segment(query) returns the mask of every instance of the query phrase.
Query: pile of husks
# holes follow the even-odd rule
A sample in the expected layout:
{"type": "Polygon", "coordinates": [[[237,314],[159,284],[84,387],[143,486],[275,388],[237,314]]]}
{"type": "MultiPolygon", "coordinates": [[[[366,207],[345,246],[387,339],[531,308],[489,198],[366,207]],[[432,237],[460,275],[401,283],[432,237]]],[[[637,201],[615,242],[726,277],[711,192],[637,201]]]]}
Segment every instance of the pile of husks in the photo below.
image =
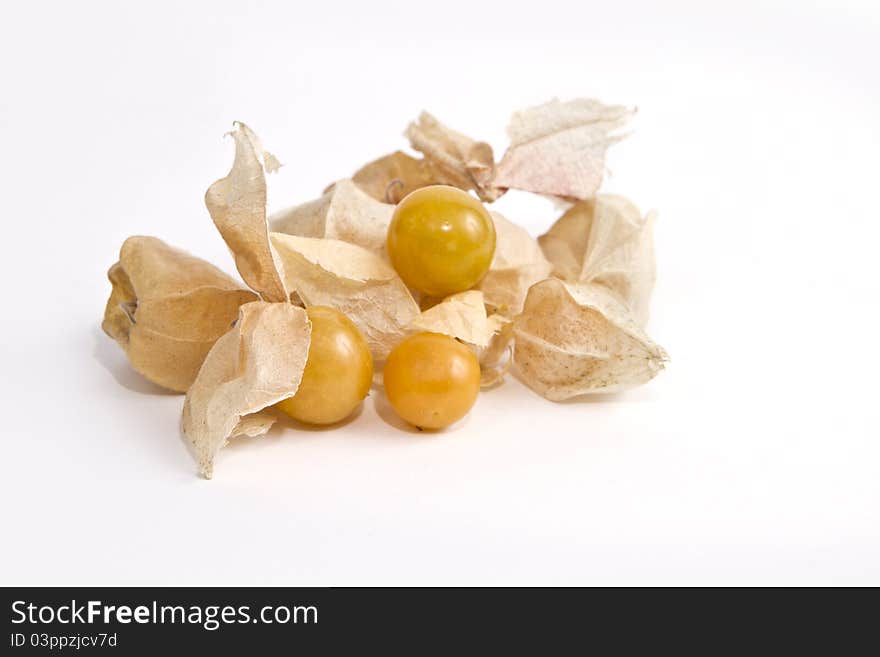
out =
{"type": "Polygon", "coordinates": [[[624,197],[597,193],[604,174],[606,149],[623,137],[619,131],[633,114],[628,108],[583,99],[567,102],[555,101],[515,113],[508,127],[511,144],[497,164],[490,146],[451,130],[425,112],[405,133],[420,158],[398,151],[370,162],[353,175],[330,186],[320,198],[268,217],[266,175],[281,166],[246,125],[235,124],[235,159],[228,175],[209,186],[205,199],[210,215],[232,253],[244,285],[212,265],[152,237],[130,236],[109,273],[112,288],[102,328],[122,346],[135,370],[160,386],[185,393],[182,423],[205,477],[211,477],[216,454],[233,436],[264,434],[275,420],[275,405],[297,393],[309,351],[311,324],[304,308],[327,305],[344,313],[364,335],[378,372],[394,347],[416,331],[443,333],[469,346],[479,360],[483,385],[496,385],[508,371],[550,401],[617,390],[650,381],[664,366],[667,354],[644,333],[655,274],[651,214],[645,216],[624,197]],[[424,297],[406,286],[389,261],[385,239],[396,203],[413,190],[436,184],[455,186],[491,203],[511,188],[556,198],[566,209],[546,233],[535,240],[525,230],[492,211],[497,246],[488,272],[475,287],[442,299],[424,297]]]}

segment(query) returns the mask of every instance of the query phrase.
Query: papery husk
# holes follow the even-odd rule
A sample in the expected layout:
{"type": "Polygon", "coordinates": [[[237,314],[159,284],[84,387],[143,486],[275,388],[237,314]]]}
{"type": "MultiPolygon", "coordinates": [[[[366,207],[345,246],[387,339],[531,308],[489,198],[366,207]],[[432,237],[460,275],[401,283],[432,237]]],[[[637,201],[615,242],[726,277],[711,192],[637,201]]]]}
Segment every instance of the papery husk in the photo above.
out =
{"type": "Polygon", "coordinates": [[[653,240],[653,224],[655,215],[651,213],[644,217],[633,203],[621,196],[600,194],[593,199],[579,202],[563,214],[560,218],[538,241],[546,257],[553,265],[553,275],[570,282],[601,284],[614,292],[623,303],[629,307],[633,319],[642,327],[647,323],[651,296],[656,276],[653,240]]]}
{"type": "MultiPolygon", "coordinates": [[[[383,203],[396,204],[409,193],[423,187],[438,184],[452,185],[453,181],[424,158],[415,158],[401,151],[396,151],[368,163],[358,170],[351,179],[361,189],[372,198],[383,203]]],[[[326,191],[332,191],[333,184],[326,191]]]]}
{"type": "Polygon", "coordinates": [[[275,214],[270,219],[271,231],[305,237],[334,239],[352,243],[379,254],[385,254],[387,233],[394,209],[393,205],[377,201],[351,180],[339,180],[320,198],[275,214]]]}
{"type": "Polygon", "coordinates": [[[475,290],[468,290],[448,297],[424,311],[414,319],[411,326],[414,331],[424,331],[441,333],[478,347],[487,347],[492,337],[501,327],[496,319],[490,320],[487,314],[482,292],[475,290]]]}
{"type": "Polygon", "coordinates": [[[347,315],[363,333],[375,362],[383,362],[394,346],[408,334],[410,325],[419,313],[419,308],[405,285],[390,265],[374,253],[354,244],[337,240],[301,237],[278,233],[271,233],[272,242],[283,263],[287,288],[296,292],[306,307],[320,305],[333,307],[347,315]]]}
{"type": "Polygon", "coordinates": [[[258,437],[267,433],[277,420],[278,416],[273,407],[269,407],[265,409],[249,415],[242,416],[228,438],[243,437],[258,437]]]}
{"type": "Polygon", "coordinates": [[[236,435],[258,436],[268,430],[273,420],[272,415],[264,410],[278,402],[294,395],[299,387],[308,354],[311,326],[305,310],[285,302],[275,303],[256,301],[241,307],[237,324],[215,343],[187,394],[183,409],[182,424],[184,433],[192,444],[202,475],[211,479],[217,453],[236,435]]]}
{"type": "Polygon", "coordinates": [[[446,178],[446,183],[466,190],[470,189],[475,191],[481,200],[489,202],[496,200],[503,192],[494,185],[495,165],[493,152],[490,144],[476,141],[447,127],[427,112],[422,112],[417,121],[410,124],[405,133],[413,148],[423,154],[430,167],[439,172],[446,178]]]}
{"type": "Polygon", "coordinates": [[[234,163],[228,175],[212,184],[206,192],[205,203],[216,226],[233,254],[236,266],[244,281],[266,301],[282,302],[288,299],[279,263],[269,241],[266,210],[267,194],[265,171],[275,171],[280,165],[275,157],[263,150],[259,141],[252,131],[242,123],[237,123],[232,135],[236,146],[234,163]]]}
{"type": "Polygon", "coordinates": [[[106,305],[102,329],[122,346],[134,368],[152,382],[173,391],[185,392],[193,382],[205,357],[217,339],[226,333],[238,315],[238,306],[257,299],[257,295],[243,288],[239,283],[211,264],[173,247],[154,237],[136,236],[126,239],[121,248],[119,261],[107,272],[113,288],[106,305]]]}
{"type": "Polygon", "coordinates": [[[536,392],[553,401],[560,401],[584,394],[613,392],[647,382],[663,369],[668,358],[664,350],[653,342],[635,322],[624,305],[606,287],[590,284],[582,285],[566,283],[557,279],[549,279],[533,286],[529,291],[523,311],[514,321],[514,368],[519,378],[536,392]]]}
{"type": "Polygon", "coordinates": [[[510,319],[497,314],[489,315],[488,321],[495,331],[486,347],[476,347],[474,351],[479,361],[481,370],[481,387],[486,388],[494,386],[502,381],[512,366],[513,330],[513,323],[510,319]]]}
{"type": "Polygon", "coordinates": [[[528,290],[533,284],[546,278],[551,273],[551,265],[545,257],[536,240],[524,228],[509,221],[497,212],[491,212],[496,232],[496,248],[490,268],[477,287],[484,295],[486,304],[496,312],[507,317],[512,317],[520,312],[528,290]]]}
{"type": "Polygon", "coordinates": [[[493,185],[502,188],[514,188],[542,194],[574,199],[588,199],[596,193],[604,176],[606,150],[626,136],[618,132],[634,114],[634,110],[621,106],[606,105],[596,100],[581,99],[565,102],[554,99],[548,103],[517,112],[513,116],[507,130],[511,143],[498,166],[493,185]]]}

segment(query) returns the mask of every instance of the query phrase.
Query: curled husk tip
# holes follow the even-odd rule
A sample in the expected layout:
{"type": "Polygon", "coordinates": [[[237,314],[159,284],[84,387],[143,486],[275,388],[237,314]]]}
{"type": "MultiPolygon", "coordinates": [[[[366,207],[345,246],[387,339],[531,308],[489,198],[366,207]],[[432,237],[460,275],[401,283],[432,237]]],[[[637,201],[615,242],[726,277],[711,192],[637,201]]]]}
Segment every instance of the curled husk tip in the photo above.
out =
{"type": "Polygon", "coordinates": [[[235,326],[219,339],[208,354],[193,384],[186,395],[182,417],[182,428],[193,449],[201,472],[207,479],[212,477],[216,455],[236,435],[255,436],[267,432],[275,418],[264,411],[276,403],[294,395],[299,386],[308,355],[311,327],[306,311],[289,303],[255,301],[242,306],[235,326]]]}

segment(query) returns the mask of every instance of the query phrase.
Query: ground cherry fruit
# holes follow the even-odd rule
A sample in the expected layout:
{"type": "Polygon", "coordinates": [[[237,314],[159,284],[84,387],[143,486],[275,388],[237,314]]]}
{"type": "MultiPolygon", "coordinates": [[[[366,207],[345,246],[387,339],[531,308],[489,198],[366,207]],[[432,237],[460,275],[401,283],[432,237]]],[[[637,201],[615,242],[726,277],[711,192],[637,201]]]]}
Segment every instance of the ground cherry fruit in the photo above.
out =
{"type": "Polygon", "coordinates": [[[425,332],[413,335],[402,342],[392,351],[386,362],[383,378],[386,395],[391,405],[400,417],[419,428],[428,429],[439,429],[450,425],[465,416],[473,406],[480,388],[480,366],[473,352],[463,344],[446,335],[425,332]]]}
{"type": "Polygon", "coordinates": [[[279,409],[294,419],[306,423],[320,425],[336,423],[348,417],[366,396],[372,383],[373,363],[368,346],[362,334],[346,315],[332,308],[321,306],[312,306],[306,310],[312,326],[310,343],[307,360],[300,385],[295,395],[277,404],[279,409]]]}
{"type": "Polygon", "coordinates": [[[442,297],[469,289],[478,283],[488,271],[494,255],[496,239],[494,224],[490,214],[477,199],[460,189],[443,185],[434,185],[415,190],[400,201],[393,214],[387,237],[387,250],[393,266],[406,284],[430,296],[442,297]]]}

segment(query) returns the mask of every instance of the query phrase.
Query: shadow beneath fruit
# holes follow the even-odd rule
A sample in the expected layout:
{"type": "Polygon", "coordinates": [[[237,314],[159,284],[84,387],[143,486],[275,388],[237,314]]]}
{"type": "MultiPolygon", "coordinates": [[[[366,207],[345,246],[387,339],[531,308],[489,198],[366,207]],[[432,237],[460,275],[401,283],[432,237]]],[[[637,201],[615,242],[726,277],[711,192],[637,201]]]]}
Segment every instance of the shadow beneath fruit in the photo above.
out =
{"type": "Polygon", "coordinates": [[[356,420],[362,414],[364,406],[362,401],[352,413],[342,420],[331,424],[319,425],[300,422],[281,412],[276,413],[277,420],[272,428],[281,430],[286,429],[292,429],[297,431],[319,433],[336,429],[344,426],[356,420]]]}
{"type": "Polygon", "coordinates": [[[94,358],[121,386],[136,393],[168,396],[181,394],[161,387],[153,383],[132,368],[127,359],[124,352],[118,344],[98,327],[94,327],[92,331],[94,342],[92,353],[94,358]]]}
{"type": "MultiPolygon", "coordinates": [[[[518,384],[527,392],[550,404],[563,406],[570,405],[585,405],[598,404],[602,405],[615,404],[628,404],[650,402],[656,399],[650,385],[643,385],[633,388],[620,390],[615,392],[593,393],[586,393],[559,401],[549,400],[533,389],[521,378],[510,373],[509,378],[518,384]]],[[[484,392],[493,389],[499,386],[494,385],[480,389],[484,392]]]]}
{"type": "Polygon", "coordinates": [[[336,423],[324,425],[314,425],[300,422],[280,412],[275,413],[276,421],[265,434],[257,436],[239,436],[231,439],[223,451],[235,451],[239,449],[250,449],[267,447],[282,440],[286,441],[294,439],[305,440],[316,437],[320,434],[340,428],[356,420],[362,414],[364,405],[362,402],[348,417],[336,423]]]}
{"type": "Polygon", "coordinates": [[[597,404],[619,403],[625,400],[626,395],[622,393],[594,393],[580,395],[564,400],[552,402],[561,405],[574,405],[597,404]]]}
{"type": "Polygon", "coordinates": [[[646,395],[642,389],[630,390],[612,393],[605,393],[583,394],[563,401],[553,402],[562,405],[610,404],[628,404],[648,402],[652,400],[651,395],[646,395]]]}

